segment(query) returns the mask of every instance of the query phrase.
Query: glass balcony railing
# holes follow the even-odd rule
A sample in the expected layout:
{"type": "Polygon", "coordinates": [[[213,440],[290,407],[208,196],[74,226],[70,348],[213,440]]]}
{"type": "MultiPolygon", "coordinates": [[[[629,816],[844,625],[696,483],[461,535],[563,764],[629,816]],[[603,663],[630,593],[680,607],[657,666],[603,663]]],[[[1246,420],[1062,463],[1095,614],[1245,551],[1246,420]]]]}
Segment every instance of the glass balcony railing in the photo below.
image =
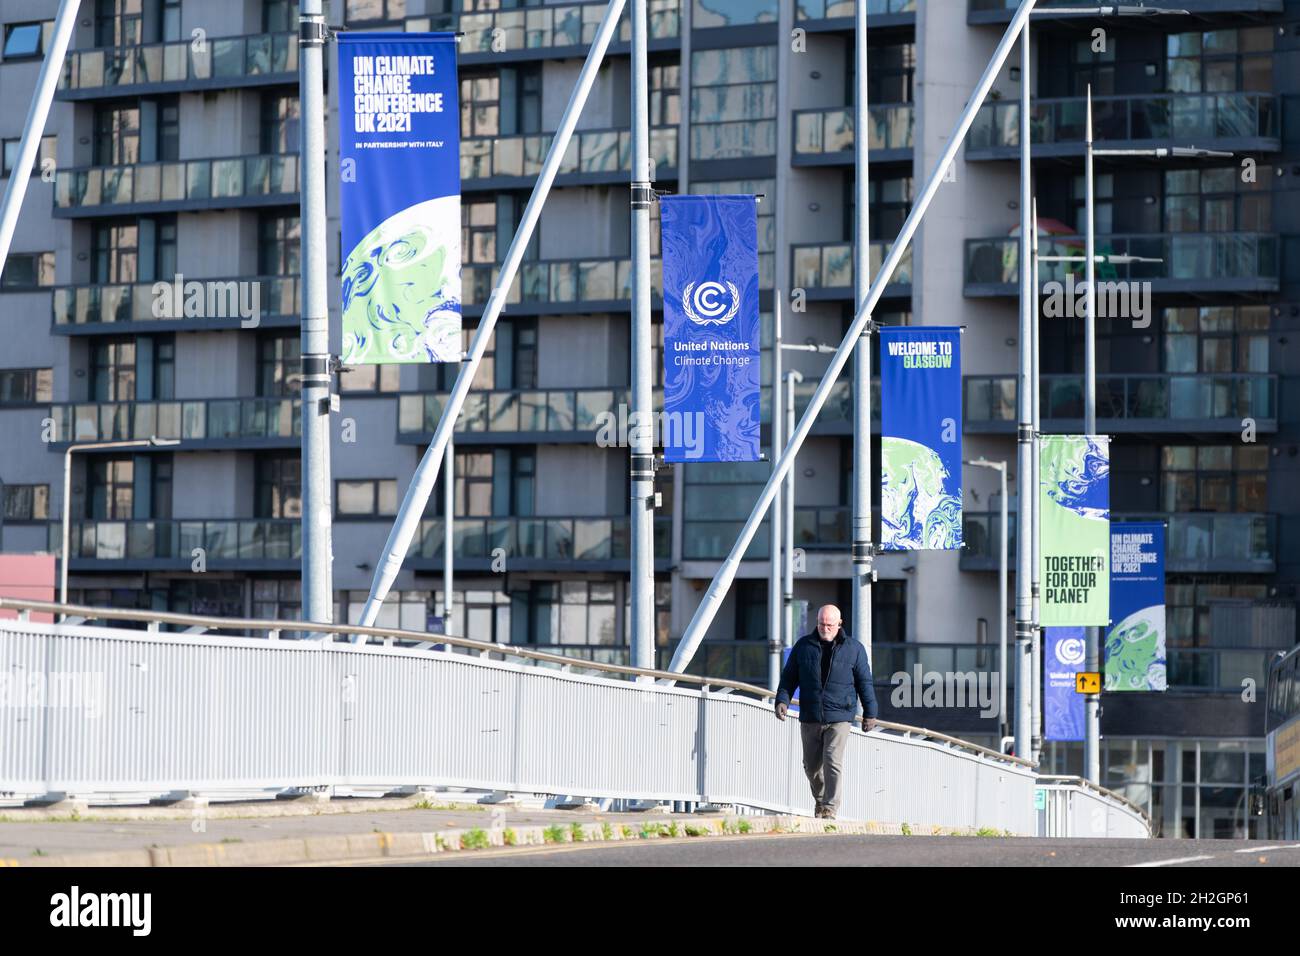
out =
{"type": "MultiPolygon", "coordinates": [[[[1218,12],[1238,14],[1245,12],[1281,12],[1284,0],[1181,0],[1176,9],[1186,10],[1194,15],[1218,12]]],[[[1019,0],[969,0],[970,22],[1006,22],[1019,5],[1019,0]],[[989,14],[1000,15],[994,17],[989,14]]],[[[1040,0],[1034,10],[1048,10],[1055,6],[1080,8],[1078,0],[1040,0]]],[[[1086,11],[1091,5],[1085,4],[1081,7],[1086,11]]],[[[1144,4],[1151,7],[1156,4],[1144,4]]]]}
{"type": "MultiPolygon", "coordinates": [[[[796,546],[810,551],[825,550],[849,550],[849,509],[845,506],[796,506],[794,520],[796,546]]],[[[688,560],[720,560],[726,557],[744,525],[744,520],[728,521],[703,520],[687,517],[684,523],[684,557],[688,560]]],[[[770,538],[765,521],[763,527],[753,540],[743,560],[766,560],[769,555],[770,538]]],[[[687,485],[687,514],[691,511],[691,486],[687,485]]],[[[757,496],[757,485],[753,493],[757,496]]]]}
{"type": "MultiPolygon", "coordinates": [[[[196,316],[187,316],[183,307],[187,294],[182,286],[180,314],[176,314],[174,284],[168,283],[164,295],[155,294],[153,281],[131,284],[63,286],[53,289],[53,323],[56,327],[104,323],[145,322],[182,322],[196,316]]],[[[184,281],[203,283],[202,306],[197,310],[204,321],[229,318],[233,323],[246,321],[240,307],[255,302],[257,317],[300,315],[300,284],[298,276],[272,276],[253,278],[206,279],[191,277],[184,281]]]]}
{"type": "Polygon", "coordinates": [[[104,89],[106,93],[129,92],[129,87],[172,83],[194,85],[209,81],[219,82],[242,81],[261,76],[283,79],[285,74],[296,74],[298,69],[296,32],[216,38],[197,46],[193,39],[133,46],[70,51],[65,61],[59,89],[71,91],[104,89]]]}
{"type": "MultiPolygon", "coordinates": [[[[1172,572],[1250,572],[1269,573],[1276,568],[1278,518],[1273,514],[1225,512],[1182,512],[1137,515],[1128,513],[1112,515],[1112,522],[1137,521],[1164,521],[1166,525],[1166,569],[1172,572]]],[[[967,512],[963,516],[963,540],[965,545],[960,562],[963,570],[996,570],[999,561],[1000,514],[996,512],[967,512]]],[[[1013,510],[1008,517],[1008,559],[1014,563],[1016,540],[1016,515],[1013,510]]]]}
{"type": "MultiPolygon", "coordinates": [[[[629,300],[631,296],[631,259],[590,258],[578,259],[524,261],[506,298],[506,304],[602,302],[615,302],[629,300]]],[[[464,264],[462,268],[462,294],[465,305],[484,305],[491,293],[500,270],[499,264],[485,265],[464,264]]],[[[661,260],[655,257],[651,262],[653,296],[661,298],[662,283],[661,260]]]]}
{"type": "MultiPolygon", "coordinates": [[[[1221,289],[1225,280],[1264,280],[1276,285],[1279,272],[1278,237],[1273,234],[1238,232],[1215,233],[1170,233],[1097,236],[1096,255],[1125,254],[1164,260],[1158,263],[1096,264],[1098,315],[1119,315],[1117,303],[1104,298],[1111,293],[1101,284],[1111,281],[1166,281],[1221,289]]],[[[965,244],[966,284],[969,292],[971,286],[1019,286],[1019,237],[968,239],[965,244]]],[[[1039,239],[1039,256],[1083,256],[1084,236],[1074,235],[1039,239]]],[[[1084,262],[1039,262],[1039,282],[1064,282],[1067,275],[1074,275],[1076,283],[1083,278],[1084,262]]]]}
{"type": "MultiPolygon", "coordinates": [[[[796,13],[796,20],[810,20],[836,18],[850,18],[854,16],[855,0],[797,0],[796,13]]],[[[867,0],[867,16],[880,16],[894,14],[916,13],[917,0],[867,0]]]]}
{"type": "MultiPolygon", "coordinates": [[[[454,518],[453,547],[456,558],[492,559],[494,550],[500,548],[512,559],[552,561],[626,561],[630,556],[629,520],[627,516],[583,517],[558,516],[454,518]]],[[[444,535],[443,519],[428,519],[421,522],[419,537],[412,544],[410,557],[441,561],[444,535]]],[[[655,553],[662,560],[671,556],[671,516],[654,518],[655,553]]]]}
{"type": "MultiPolygon", "coordinates": [[[[1275,139],[1279,137],[1280,107],[1278,97],[1271,94],[1230,92],[1226,93],[1172,93],[1093,97],[1094,138],[1099,142],[1155,141],[1210,146],[1215,139],[1275,139]]],[[[1086,99],[1077,97],[1064,99],[1039,99],[1033,104],[1030,126],[1032,145],[1070,144],[1083,152],[1086,127],[1086,99]]],[[[1008,101],[986,103],[979,112],[970,132],[969,149],[1010,149],[1019,147],[1019,102],[1008,101]]]]}
{"type": "Polygon", "coordinates": [[[289,439],[300,437],[299,401],[295,398],[233,398],[227,399],[76,403],[50,406],[58,443],[77,441],[139,440],[151,437],[212,442],[217,441],[278,438],[289,439]]]}
{"type": "MultiPolygon", "coordinates": [[[[189,567],[194,558],[194,549],[203,549],[205,561],[293,561],[301,558],[301,521],[296,519],[236,519],[202,520],[167,519],[76,521],[70,523],[69,546],[71,560],[84,559],[124,561],[175,561],[189,567]]],[[[61,550],[61,523],[53,522],[49,527],[49,550],[57,555],[61,550]]]]}
{"type": "MultiPolygon", "coordinates": [[[[847,242],[813,244],[791,244],[792,287],[808,289],[841,289],[850,294],[853,288],[853,245],[847,242]]],[[[912,280],[912,250],[909,245],[891,279],[890,285],[910,284],[912,280]]],[[[876,275],[893,242],[884,240],[872,240],[870,251],[871,275],[876,275]]]]}
{"type": "Polygon", "coordinates": [[[69,209],[134,204],[172,203],[201,203],[206,206],[224,200],[237,201],[264,196],[296,197],[299,187],[297,154],[267,154],[208,159],[148,163],[126,166],[101,166],[59,170],[56,175],[55,209],[69,209]]]}
{"type": "MultiPolygon", "coordinates": [[[[1225,420],[1234,432],[1240,428],[1241,418],[1276,419],[1278,412],[1278,376],[1260,373],[1221,374],[1201,373],[1197,374],[1102,374],[1096,376],[1096,406],[1098,419],[1147,423],[1163,423],[1186,428],[1191,421],[1225,420]]],[[[965,418],[967,423],[1006,423],[1009,427],[1017,421],[1017,377],[1007,376],[967,376],[965,380],[965,418]]],[[[1079,375],[1041,375],[1041,417],[1045,420],[1083,418],[1083,377],[1079,375]]]]}
{"type": "MultiPolygon", "coordinates": [[[[854,109],[846,108],[794,111],[794,160],[815,160],[821,157],[834,157],[852,153],[855,144],[854,109]]],[[[912,149],[914,110],[912,104],[870,107],[870,127],[868,131],[868,151],[912,149]]]]}
{"type": "MultiPolygon", "coordinates": [[[[831,426],[851,427],[853,419],[851,376],[845,373],[832,387],[829,397],[818,416],[814,427],[824,428],[831,426]]],[[[797,421],[805,413],[813,395],[820,383],[818,379],[810,378],[795,385],[795,413],[797,421]]],[[[872,379],[872,405],[873,421],[879,421],[880,396],[879,377],[872,379]]],[[[763,404],[764,420],[770,422],[771,389],[767,386],[763,387],[763,404]]],[[[790,362],[790,353],[786,353],[785,362],[790,362]]]]}
{"type": "MultiPolygon", "coordinates": [[[[530,6],[524,9],[494,10],[407,18],[404,24],[407,32],[454,30],[465,34],[458,47],[460,55],[497,53],[572,47],[590,47],[606,8],[605,2],[594,2],[530,6]]],[[[647,0],[647,26],[651,41],[678,37],[680,29],[680,0],[647,0]]],[[[620,26],[619,41],[627,43],[631,38],[629,17],[625,12],[620,26]]]]}
{"type": "MultiPolygon", "coordinates": [[[[594,389],[470,391],[457,422],[457,433],[582,432],[597,431],[604,422],[602,415],[617,414],[619,404],[629,402],[627,389],[594,389]]],[[[398,435],[428,435],[437,428],[448,396],[445,392],[399,395],[398,435]]],[[[662,389],[653,392],[655,411],[662,409],[662,389]]]]}
{"type": "MultiPolygon", "coordinates": [[[[534,177],[539,174],[554,134],[467,138],[461,142],[461,178],[465,181],[506,177],[534,177]]],[[[630,170],[631,133],[624,128],[575,132],[563,159],[557,175],[616,173],[630,170]]],[[[650,158],[657,172],[677,167],[677,127],[654,127],[650,132],[650,158]]]]}

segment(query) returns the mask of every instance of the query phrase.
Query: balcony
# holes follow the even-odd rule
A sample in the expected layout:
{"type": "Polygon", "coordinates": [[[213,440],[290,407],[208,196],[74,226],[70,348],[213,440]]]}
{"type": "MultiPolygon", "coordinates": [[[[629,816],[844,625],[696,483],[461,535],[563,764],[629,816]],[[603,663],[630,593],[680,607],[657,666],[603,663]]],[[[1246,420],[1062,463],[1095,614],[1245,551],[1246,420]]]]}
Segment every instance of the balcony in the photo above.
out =
{"type": "MultiPolygon", "coordinates": [[[[848,506],[831,505],[827,506],[796,506],[794,517],[794,545],[808,551],[841,551],[847,554],[850,546],[850,516],[848,506]]],[[[726,557],[744,525],[744,520],[724,521],[704,520],[688,517],[684,522],[683,559],[689,560],[720,561],[726,557]]],[[[767,560],[770,553],[770,537],[765,520],[744,556],[745,561],[767,560]]],[[[690,512],[691,485],[686,490],[688,516],[690,512]]],[[[752,495],[756,499],[760,485],[753,485],[752,495]]],[[[749,504],[745,504],[743,510],[748,512],[749,504]]]]}
{"type": "MultiPolygon", "coordinates": [[[[455,518],[453,531],[456,571],[490,571],[496,549],[503,549],[510,570],[626,571],[630,557],[630,534],[628,516],[541,516],[511,517],[455,518]]],[[[421,522],[420,532],[409,553],[409,564],[414,570],[428,572],[441,570],[444,527],[442,519],[428,519],[421,522]]],[[[671,565],[671,516],[654,518],[655,569],[666,571],[671,565]]]]}
{"type": "MultiPolygon", "coordinates": [[[[1180,0],[1177,4],[1158,4],[1188,11],[1194,16],[1203,17],[1216,15],[1281,13],[1283,9],[1284,0],[1180,0]]],[[[1013,13],[1019,5],[1019,0],[968,0],[968,23],[972,25],[981,24],[1008,24],[1013,13]]],[[[1077,0],[1040,0],[1035,9],[1049,10],[1053,6],[1079,7],[1077,0]]]]}
{"type": "Polygon", "coordinates": [[[53,215],[61,218],[264,206],[298,204],[298,156],[291,154],[270,154],[138,164],[130,166],[91,166],[57,171],[53,215]]]}
{"type": "Polygon", "coordinates": [[[195,50],[193,39],[133,46],[69,51],[56,96],[63,101],[266,85],[298,83],[297,33],[209,38],[201,51],[195,50]]]}
{"type": "MultiPolygon", "coordinates": [[[[65,335],[87,335],[139,331],[201,330],[249,327],[240,312],[240,289],[244,283],[256,284],[256,324],[261,327],[285,327],[299,325],[301,313],[299,277],[295,276],[272,276],[248,278],[204,279],[191,276],[186,281],[204,283],[203,305],[194,308],[203,315],[175,315],[171,298],[162,303],[154,292],[155,282],[128,284],[63,286],[53,289],[52,332],[65,335]],[[160,315],[155,315],[155,303],[159,303],[160,315]]],[[[243,302],[251,303],[252,290],[245,290],[243,302]]]]}
{"type": "MultiPolygon", "coordinates": [[[[411,17],[405,20],[405,32],[453,31],[465,34],[458,46],[459,63],[468,65],[548,58],[584,57],[592,42],[607,5],[602,0],[592,2],[531,6],[527,8],[411,17]]],[[[647,0],[648,48],[651,52],[679,47],[680,19],[680,0],[647,0]]],[[[630,44],[630,19],[625,11],[617,37],[611,45],[611,52],[626,53],[630,44]]]]}
{"type": "MultiPolygon", "coordinates": [[[[1278,376],[1270,374],[1103,374],[1095,376],[1098,430],[1106,434],[1141,433],[1169,434],[1240,433],[1243,418],[1253,418],[1258,432],[1275,433],[1278,426],[1278,376]]],[[[969,433],[1014,434],[1017,421],[1017,376],[966,376],[964,404],[965,430],[969,433]]],[[[1043,431],[1065,433],[1083,431],[1083,379],[1082,375],[1041,375],[1041,420],[1043,431]]]]}
{"type": "MultiPolygon", "coordinates": [[[[1098,264],[1097,310],[1099,318],[1130,315],[1124,283],[1149,282],[1152,293],[1262,294],[1279,291],[1279,243],[1277,234],[1223,232],[1219,233],[1169,233],[1097,236],[1096,254],[1127,254],[1165,260],[1160,263],[1136,263],[1129,265],[1098,264]]],[[[975,297],[1019,295],[1019,237],[965,240],[965,296],[975,297]]],[[[1039,286],[1048,282],[1064,283],[1069,274],[1076,284],[1082,281],[1084,263],[1039,262],[1039,286]]],[[[1040,256],[1074,256],[1084,254],[1084,237],[1073,235],[1040,240],[1040,256]]],[[[1054,290],[1040,289],[1046,295],[1054,290]]]]}
{"type": "MultiPolygon", "coordinates": [[[[853,246],[849,241],[832,243],[791,244],[792,286],[796,289],[804,289],[809,300],[852,300],[854,279],[853,246]]],[[[912,249],[910,244],[884,291],[884,298],[910,298],[912,283],[912,249]]],[[[883,260],[893,241],[872,240],[870,251],[871,276],[878,275],[883,260]]]]}
{"type": "MultiPolygon", "coordinates": [[[[289,571],[298,570],[301,558],[301,523],[299,519],[151,519],[111,521],[71,521],[69,543],[70,571],[116,570],[191,570],[197,557],[195,549],[201,549],[206,570],[289,571]]],[[[57,555],[61,549],[61,522],[52,522],[49,527],[49,550],[57,555]]]]}
{"type": "Polygon", "coordinates": [[[57,441],[50,444],[51,449],[63,449],[70,441],[85,442],[146,439],[153,437],[182,440],[183,446],[164,450],[287,448],[298,448],[301,444],[299,401],[295,398],[228,398],[223,399],[129,402],[76,403],[50,406],[50,415],[55,425],[57,441]]]}
{"type": "MultiPolygon", "coordinates": [[[[800,26],[811,31],[853,30],[855,0],[797,0],[795,11],[796,22],[800,26]]],[[[894,27],[914,27],[918,0],[867,0],[867,12],[871,30],[882,30],[894,27]]]]}
{"type": "MultiPolygon", "coordinates": [[[[1240,152],[1276,152],[1280,150],[1280,103],[1276,95],[1255,93],[1186,93],[1093,97],[1094,136],[1099,145],[1115,148],[1138,148],[1194,144],[1199,147],[1240,152]]],[[[1039,99],[1032,104],[1031,141],[1035,158],[1085,156],[1086,99],[1077,97],[1065,99],[1039,99]]],[[[970,133],[966,153],[968,160],[1019,159],[1019,102],[987,102],[979,112],[970,133]]]]}
{"type": "MultiPolygon", "coordinates": [[[[627,310],[631,295],[631,261],[625,258],[594,257],[581,259],[535,260],[523,262],[506,297],[506,307],[511,314],[538,314],[558,311],[575,312],[599,312],[627,310]]],[[[478,316],[490,295],[500,270],[499,264],[468,264],[462,265],[462,292],[465,315],[478,316]]],[[[661,308],[662,288],[661,260],[655,257],[651,262],[651,282],[655,308],[661,308]]]]}
{"type": "MultiPolygon", "coordinates": [[[[604,422],[601,416],[612,415],[617,424],[618,406],[629,401],[627,389],[580,389],[470,391],[457,421],[456,442],[468,444],[479,443],[495,444],[515,442],[532,443],[591,443],[604,422]]],[[[427,445],[438,425],[448,396],[443,392],[399,395],[398,443],[427,445]]],[[[655,412],[662,410],[662,388],[653,392],[655,412]]]]}
{"type": "MultiPolygon", "coordinates": [[[[1276,572],[1278,516],[1273,514],[1218,512],[1131,514],[1112,514],[1112,522],[1139,521],[1162,521],[1166,523],[1166,572],[1171,573],[1246,573],[1269,574],[1276,572]]],[[[966,571],[997,571],[999,558],[1000,514],[995,512],[967,512],[963,515],[963,538],[965,545],[960,558],[960,569],[966,571]]],[[[1015,558],[1016,513],[1008,515],[1009,533],[1008,552],[1013,574],[1015,558]]]]}
{"type": "MultiPolygon", "coordinates": [[[[461,146],[461,177],[467,191],[521,188],[531,185],[539,174],[553,139],[553,133],[495,137],[474,137],[463,140],[461,146]]],[[[569,144],[557,175],[557,186],[627,183],[630,169],[631,134],[627,129],[603,129],[576,132],[569,144]]],[[[657,180],[675,180],[677,161],[677,126],[652,128],[650,132],[650,157],[657,180]]]]}
{"type": "MultiPolygon", "coordinates": [[[[794,112],[794,134],[792,164],[798,166],[851,165],[855,162],[854,149],[855,137],[853,108],[799,110],[794,112]]],[[[868,147],[871,164],[912,161],[914,108],[911,103],[887,106],[874,106],[869,109],[871,124],[868,133],[868,147]]]]}

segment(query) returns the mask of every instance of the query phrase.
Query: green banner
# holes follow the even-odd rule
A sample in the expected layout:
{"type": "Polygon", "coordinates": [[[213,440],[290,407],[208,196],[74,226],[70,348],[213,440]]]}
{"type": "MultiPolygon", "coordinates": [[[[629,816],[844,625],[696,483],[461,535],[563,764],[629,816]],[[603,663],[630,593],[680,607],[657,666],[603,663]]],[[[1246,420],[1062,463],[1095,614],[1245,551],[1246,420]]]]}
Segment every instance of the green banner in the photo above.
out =
{"type": "Polygon", "coordinates": [[[1109,460],[1109,438],[1105,436],[1072,436],[1052,435],[1039,438],[1040,486],[1040,623],[1044,626],[1107,626],[1109,622],[1110,549],[1109,460]]]}

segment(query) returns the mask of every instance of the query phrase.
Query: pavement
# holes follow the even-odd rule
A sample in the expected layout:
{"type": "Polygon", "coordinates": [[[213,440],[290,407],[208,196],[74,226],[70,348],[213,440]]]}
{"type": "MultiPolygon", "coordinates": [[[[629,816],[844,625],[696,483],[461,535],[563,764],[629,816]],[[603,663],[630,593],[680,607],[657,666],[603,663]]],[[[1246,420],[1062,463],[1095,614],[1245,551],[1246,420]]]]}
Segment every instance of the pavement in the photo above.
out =
{"type": "Polygon", "coordinates": [[[153,807],[77,809],[73,811],[16,809],[0,811],[0,866],[216,866],[295,865],[416,861],[444,854],[507,848],[511,853],[548,845],[715,838],[791,832],[828,833],[899,833],[898,825],[822,820],[797,816],[742,816],[720,812],[684,814],[599,812],[591,808],[571,810],[541,809],[524,805],[436,802],[427,797],[221,804],[182,809],[153,807]]]}

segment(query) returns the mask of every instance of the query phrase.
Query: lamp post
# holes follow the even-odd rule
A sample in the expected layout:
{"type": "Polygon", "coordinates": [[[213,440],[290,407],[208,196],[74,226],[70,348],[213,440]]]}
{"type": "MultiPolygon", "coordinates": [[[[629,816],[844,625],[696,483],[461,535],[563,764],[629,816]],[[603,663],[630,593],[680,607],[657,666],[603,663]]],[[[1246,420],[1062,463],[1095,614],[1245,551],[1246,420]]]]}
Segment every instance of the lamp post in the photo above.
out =
{"type": "MultiPolygon", "coordinates": [[[[76,452],[145,447],[169,447],[181,444],[180,440],[170,439],[160,439],[152,435],[149,439],[70,444],[65,451],[64,461],[61,541],[60,604],[67,605],[67,595],[70,537],[71,475],[71,456],[76,452]]],[[[60,619],[67,619],[66,611],[60,619]]]]}

